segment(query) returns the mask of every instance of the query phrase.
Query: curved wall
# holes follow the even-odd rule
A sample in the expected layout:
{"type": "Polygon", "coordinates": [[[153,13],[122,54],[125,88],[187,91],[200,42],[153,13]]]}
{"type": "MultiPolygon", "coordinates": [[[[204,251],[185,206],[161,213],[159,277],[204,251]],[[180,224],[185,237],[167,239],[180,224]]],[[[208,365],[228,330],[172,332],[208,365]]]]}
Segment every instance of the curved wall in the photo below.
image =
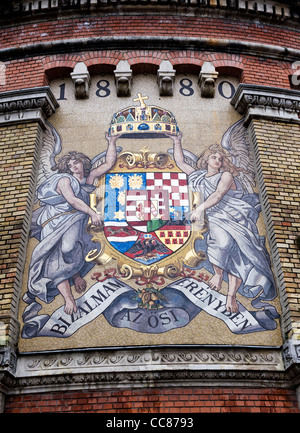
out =
{"type": "MultiPolygon", "coordinates": [[[[4,2],[1,6],[0,85],[0,124],[2,168],[1,218],[0,345],[0,406],[4,412],[173,412],[298,412],[300,347],[299,310],[299,177],[297,171],[299,160],[299,121],[300,103],[299,80],[299,2],[206,0],[202,1],[133,2],[92,0],[4,2]],[[147,311],[148,325],[146,332],[137,326],[138,316],[124,309],[121,318],[107,319],[113,308],[90,324],[78,326],[70,337],[62,338],[66,330],[70,328],[69,317],[62,314],[48,327],[55,334],[36,333],[33,322],[41,318],[27,309],[25,297],[30,265],[37,243],[30,230],[38,203],[36,195],[49,136],[57,130],[63,152],[82,150],[92,159],[98,152],[107,150],[105,134],[112,118],[127,107],[144,108],[136,94],[141,93],[149,98],[146,104],[173,113],[183,136],[184,148],[200,156],[208,144],[219,143],[233,125],[243,119],[241,133],[249,147],[231,155],[234,163],[247,153],[248,163],[243,168],[245,173],[253,163],[255,189],[262,207],[257,226],[260,236],[264,236],[276,287],[276,294],[253,308],[250,300],[238,293],[238,300],[245,309],[217,316],[227,293],[228,280],[224,278],[220,297],[213,301],[214,290],[207,292],[207,306],[198,293],[191,305],[183,296],[176,302],[175,289],[158,263],[158,275],[153,275],[145,269],[135,282],[126,280],[136,290],[145,278],[155,284],[166,278],[165,288],[175,303],[155,312],[147,311]],[[186,309],[190,315],[184,325],[164,333],[154,332],[154,317],[163,326],[179,319],[170,307],[186,309]],[[33,317],[29,333],[25,333],[24,324],[33,317]],[[163,87],[161,79],[168,76],[168,87],[163,87]],[[117,73],[120,67],[124,86],[117,73]]],[[[100,257],[113,256],[108,268],[103,261],[88,274],[87,293],[94,288],[93,305],[86,297],[81,305],[81,317],[72,316],[72,322],[85,323],[83,317],[100,305],[104,297],[107,305],[114,286],[101,297],[97,290],[103,271],[108,279],[122,274],[111,273],[111,266],[120,273],[121,265],[132,264],[132,257],[109,247],[100,257]]],[[[211,290],[206,283],[214,272],[209,259],[192,267],[194,274],[185,267],[181,270],[184,283],[200,285],[191,287],[189,295],[190,302],[193,290],[211,290]]],[[[142,144],[147,144],[155,153],[168,151],[172,141],[146,139],[144,134],[137,139],[120,140],[124,151],[140,155],[142,144]]],[[[174,254],[173,266],[206,250],[207,233],[186,256],[174,254]]],[[[53,303],[42,304],[42,318],[62,310],[62,298],[59,294],[53,303]]],[[[109,171],[107,179],[117,174],[130,179],[130,170],[118,159],[119,165],[109,171]]],[[[143,174],[150,179],[155,169],[136,165],[136,179],[143,174]]],[[[120,297],[120,308],[127,308],[120,297]]]]}

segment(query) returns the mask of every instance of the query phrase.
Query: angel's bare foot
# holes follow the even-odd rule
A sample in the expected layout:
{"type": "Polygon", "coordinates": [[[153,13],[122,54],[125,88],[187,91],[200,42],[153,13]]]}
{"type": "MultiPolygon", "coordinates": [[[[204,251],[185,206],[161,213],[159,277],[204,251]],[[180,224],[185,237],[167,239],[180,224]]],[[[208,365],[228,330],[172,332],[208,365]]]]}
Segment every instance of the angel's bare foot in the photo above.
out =
{"type": "Polygon", "coordinates": [[[239,307],[236,300],[236,293],[242,282],[242,279],[229,273],[228,276],[228,282],[229,280],[227,299],[226,304],[226,308],[228,312],[232,313],[236,313],[239,311],[239,307]]]}
{"type": "Polygon", "coordinates": [[[71,290],[70,285],[68,280],[64,280],[56,286],[63,297],[65,302],[64,311],[66,314],[71,315],[71,314],[76,313],[77,309],[71,290]]]}
{"type": "Polygon", "coordinates": [[[237,297],[228,295],[227,297],[226,306],[227,311],[231,313],[237,313],[239,310],[238,304],[237,303],[236,298],[237,297]]]}
{"type": "Polygon", "coordinates": [[[221,286],[223,278],[223,269],[220,268],[213,264],[214,274],[207,283],[211,289],[218,291],[221,289],[221,286]]]}
{"type": "Polygon", "coordinates": [[[74,286],[77,293],[83,293],[86,289],[86,281],[78,274],[76,274],[73,278],[74,282],[74,286]]]}
{"type": "Polygon", "coordinates": [[[65,304],[64,311],[66,314],[71,315],[77,311],[77,307],[73,298],[69,298],[65,300],[65,304]]]}
{"type": "Polygon", "coordinates": [[[214,290],[218,291],[222,288],[221,287],[223,276],[223,274],[216,273],[216,274],[212,276],[210,280],[208,282],[209,287],[214,290]]]}

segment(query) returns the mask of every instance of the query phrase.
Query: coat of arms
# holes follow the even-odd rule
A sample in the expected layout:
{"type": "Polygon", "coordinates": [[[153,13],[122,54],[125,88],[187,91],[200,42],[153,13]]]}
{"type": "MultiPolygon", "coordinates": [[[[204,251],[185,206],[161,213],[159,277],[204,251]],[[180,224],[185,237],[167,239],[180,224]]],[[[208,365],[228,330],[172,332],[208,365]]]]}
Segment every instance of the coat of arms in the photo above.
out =
{"type": "MultiPolygon", "coordinates": [[[[162,152],[156,153],[145,147],[136,153],[125,151],[120,153],[113,168],[98,181],[97,188],[91,196],[91,206],[103,216],[103,229],[91,226],[89,230],[102,246],[100,251],[92,250],[86,259],[102,264],[108,264],[108,260],[115,259],[117,263],[117,270],[122,280],[145,280],[145,287],[137,295],[140,307],[147,309],[163,308],[160,300],[164,298],[161,294],[159,283],[165,279],[177,279],[186,267],[196,267],[206,258],[202,251],[196,251],[194,247],[197,238],[203,239],[203,234],[207,229],[205,222],[195,228],[188,218],[199,200],[199,193],[189,191],[187,175],[179,169],[170,154],[162,152]]],[[[145,135],[156,138],[164,134],[177,135],[179,131],[173,114],[156,106],[147,106],[139,93],[140,107],[129,107],[119,112],[113,117],[110,128],[110,134],[143,138],[145,135]]]]}

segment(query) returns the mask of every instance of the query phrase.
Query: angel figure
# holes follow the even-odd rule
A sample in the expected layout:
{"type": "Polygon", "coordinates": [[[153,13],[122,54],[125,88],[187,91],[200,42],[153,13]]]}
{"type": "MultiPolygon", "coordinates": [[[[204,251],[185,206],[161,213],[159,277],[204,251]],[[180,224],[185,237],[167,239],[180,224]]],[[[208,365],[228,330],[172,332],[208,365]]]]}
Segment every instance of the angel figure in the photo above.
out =
{"type": "Polygon", "coordinates": [[[190,216],[191,223],[202,219],[205,211],[209,226],[207,238],[207,255],[215,273],[208,282],[210,288],[219,291],[223,280],[224,272],[228,277],[228,289],[226,305],[227,312],[236,313],[240,310],[236,298],[237,291],[245,296],[254,298],[258,295],[259,300],[270,300],[275,298],[276,290],[268,253],[265,246],[265,238],[260,236],[256,224],[261,209],[258,195],[254,193],[255,175],[245,128],[242,119],[227,130],[221,141],[221,145],[212,145],[201,154],[199,159],[191,152],[182,149],[181,143],[182,133],[173,138],[173,149],[169,151],[173,156],[178,167],[188,175],[188,183],[191,190],[201,192],[204,201],[194,209],[190,216]]]}
{"type": "Polygon", "coordinates": [[[100,154],[91,161],[88,157],[79,152],[74,151],[62,156],[55,164],[55,156],[61,152],[61,145],[60,138],[54,128],[48,123],[44,136],[36,199],[40,201],[40,207],[33,212],[31,235],[37,238],[39,242],[32,254],[28,278],[28,291],[23,298],[29,305],[37,298],[47,303],[52,302],[56,295],[61,294],[65,301],[64,312],[70,315],[75,313],[77,309],[71,288],[72,284],[78,293],[84,292],[86,288],[86,282],[83,278],[90,270],[93,265],[85,261],[86,254],[96,246],[86,231],[86,227],[89,217],[95,226],[101,226],[103,217],[89,206],[90,194],[94,189],[93,182],[108,171],[115,164],[117,153],[116,142],[118,136],[113,137],[106,135],[108,143],[107,151],[100,154]]]}

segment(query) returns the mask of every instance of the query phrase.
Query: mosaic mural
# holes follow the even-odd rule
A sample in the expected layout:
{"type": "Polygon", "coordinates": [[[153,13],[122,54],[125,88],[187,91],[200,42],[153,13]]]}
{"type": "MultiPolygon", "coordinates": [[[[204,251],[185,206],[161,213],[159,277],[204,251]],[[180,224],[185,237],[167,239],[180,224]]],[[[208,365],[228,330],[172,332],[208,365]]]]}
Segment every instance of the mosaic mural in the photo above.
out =
{"type": "MultiPolygon", "coordinates": [[[[66,341],[71,339],[73,347],[89,345],[79,333],[100,320],[105,322],[105,332],[113,334],[121,330],[124,338],[120,345],[168,343],[168,334],[176,331],[181,333],[181,342],[201,344],[201,338],[191,338],[188,330],[191,324],[208,321],[212,343],[214,331],[221,326],[227,330],[227,339],[215,343],[230,343],[230,334],[240,338],[252,334],[258,335],[276,330],[279,313],[276,301],[277,293],[265,237],[258,222],[261,217],[261,210],[250,146],[243,119],[236,120],[224,130],[219,143],[185,149],[184,144],[185,135],[181,129],[180,118],[160,101],[161,105],[149,103],[149,97],[140,90],[128,106],[122,106],[122,99],[118,100],[120,109],[113,114],[105,134],[106,149],[92,156],[71,148],[67,153],[59,129],[48,123],[44,134],[31,231],[32,252],[28,260],[28,278],[24,287],[21,337],[25,348],[28,340],[66,341]],[[149,142],[168,138],[168,146],[152,149],[149,142]],[[139,144],[134,149],[126,147],[126,139],[139,144]],[[46,308],[58,302],[58,306],[52,311],[46,308]],[[155,341],[151,337],[165,338],[155,341]],[[143,340],[135,340],[139,334],[143,340]]],[[[91,337],[91,329],[88,337],[91,346],[115,345],[102,338],[91,337]]]]}

